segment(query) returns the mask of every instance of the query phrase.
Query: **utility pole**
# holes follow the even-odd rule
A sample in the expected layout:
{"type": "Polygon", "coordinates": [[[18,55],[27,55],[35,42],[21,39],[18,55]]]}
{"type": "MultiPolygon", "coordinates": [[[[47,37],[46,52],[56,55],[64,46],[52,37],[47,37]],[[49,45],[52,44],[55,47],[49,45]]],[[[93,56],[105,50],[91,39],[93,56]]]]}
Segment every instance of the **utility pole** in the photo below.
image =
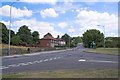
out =
{"type": "MultiPolygon", "coordinates": [[[[10,6],[10,17],[9,30],[9,36],[8,47],[9,45],[8,51],[8,55],[10,55],[11,49],[10,48],[11,36],[11,28],[12,18],[11,20],[12,16],[12,5],[17,2],[13,2],[10,6]]],[[[18,1],[19,0],[17,0],[17,1],[18,1]]]]}

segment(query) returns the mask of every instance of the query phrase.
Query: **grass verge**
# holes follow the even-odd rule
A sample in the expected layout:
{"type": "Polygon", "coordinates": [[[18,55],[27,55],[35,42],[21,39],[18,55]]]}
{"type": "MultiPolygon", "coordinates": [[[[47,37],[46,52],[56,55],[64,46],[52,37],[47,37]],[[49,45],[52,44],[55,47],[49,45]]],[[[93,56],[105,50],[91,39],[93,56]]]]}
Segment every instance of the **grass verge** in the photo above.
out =
{"type": "MultiPolygon", "coordinates": [[[[11,49],[16,49],[16,52],[22,54],[27,53],[27,49],[30,47],[19,46],[15,46],[11,45],[11,47],[10,45],[11,49]],[[20,50],[22,51],[17,51],[20,50]]],[[[7,54],[6,50],[2,51],[4,50],[2,49],[8,49],[8,44],[0,44],[0,53],[1,51],[0,56],[4,56],[4,52],[5,53],[7,54]]],[[[15,52],[14,50],[13,52],[15,52]]]]}
{"type": "Polygon", "coordinates": [[[37,72],[25,72],[19,73],[9,74],[5,74],[4,73],[3,78],[118,78],[118,70],[117,69],[111,70],[113,69],[106,69],[104,70],[63,70],[51,71],[37,72]]]}
{"type": "Polygon", "coordinates": [[[102,48],[99,48],[95,49],[90,49],[83,51],[85,52],[98,53],[105,54],[109,54],[118,55],[118,50],[120,49],[116,48],[104,48],[106,49],[102,48]]]}
{"type": "MultiPolygon", "coordinates": [[[[15,46],[11,45],[11,48],[18,48],[23,49],[27,49],[29,47],[19,46],[15,46]]],[[[6,44],[0,44],[0,48],[5,49],[3,48],[8,48],[8,45],[6,44]]]]}

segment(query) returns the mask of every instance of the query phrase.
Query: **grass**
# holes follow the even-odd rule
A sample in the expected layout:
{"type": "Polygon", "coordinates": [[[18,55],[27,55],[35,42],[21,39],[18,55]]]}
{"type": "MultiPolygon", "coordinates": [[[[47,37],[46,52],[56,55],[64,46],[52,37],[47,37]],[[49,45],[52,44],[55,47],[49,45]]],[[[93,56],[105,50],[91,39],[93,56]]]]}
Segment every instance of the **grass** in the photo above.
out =
{"type": "MultiPolygon", "coordinates": [[[[11,45],[10,47],[12,48],[21,49],[22,51],[22,53],[26,53],[26,52],[28,48],[29,47],[19,46],[15,46],[11,45]]],[[[2,54],[2,49],[8,49],[8,44],[0,44],[0,57],[2,54]]]]}
{"type": "MultiPolygon", "coordinates": [[[[27,49],[29,47],[19,46],[15,46],[11,45],[11,48],[18,48],[23,49],[27,49]]],[[[5,49],[3,48],[8,48],[8,44],[0,44],[0,48],[5,49]]]]}
{"type": "Polygon", "coordinates": [[[90,49],[83,51],[85,52],[98,53],[105,54],[109,54],[118,55],[118,50],[120,49],[116,48],[104,48],[106,49],[102,48],[99,48],[95,49],[90,49]]]}
{"type": "Polygon", "coordinates": [[[63,70],[51,71],[37,72],[24,72],[20,73],[8,74],[3,74],[3,78],[118,78],[118,70],[116,69],[114,70],[110,69],[107,69],[103,70],[63,70]]]}

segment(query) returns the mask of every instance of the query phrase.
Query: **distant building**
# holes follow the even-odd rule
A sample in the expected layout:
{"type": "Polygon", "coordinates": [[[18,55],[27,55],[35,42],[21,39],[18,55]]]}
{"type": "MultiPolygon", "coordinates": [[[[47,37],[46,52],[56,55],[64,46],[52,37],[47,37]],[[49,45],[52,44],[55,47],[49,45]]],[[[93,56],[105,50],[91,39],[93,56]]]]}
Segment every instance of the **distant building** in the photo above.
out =
{"type": "Polygon", "coordinates": [[[54,48],[56,46],[64,46],[65,45],[65,41],[63,39],[59,38],[60,37],[55,38],[49,33],[47,33],[42,39],[41,38],[39,42],[40,46],[41,47],[50,48],[54,48]]]}

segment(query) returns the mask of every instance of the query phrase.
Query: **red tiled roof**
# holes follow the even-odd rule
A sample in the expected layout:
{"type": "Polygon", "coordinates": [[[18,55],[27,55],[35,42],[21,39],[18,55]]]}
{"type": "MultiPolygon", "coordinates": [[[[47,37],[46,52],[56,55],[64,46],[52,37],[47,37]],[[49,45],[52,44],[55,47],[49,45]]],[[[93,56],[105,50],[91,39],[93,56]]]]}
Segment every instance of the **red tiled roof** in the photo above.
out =
{"type": "Polygon", "coordinates": [[[58,39],[56,40],[63,41],[63,39],[59,38],[55,38],[58,39]]]}
{"type": "Polygon", "coordinates": [[[44,40],[54,40],[65,41],[63,39],[59,38],[55,38],[49,35],[45,36],[43,36],[45,37],[41,39],[44,40]]]}
{"type": "Polygon", "coordinates": [[[48,35],[43,38],[41,39],[46,39],[53,40],[55,39],[51,36],[48,35]]]}

